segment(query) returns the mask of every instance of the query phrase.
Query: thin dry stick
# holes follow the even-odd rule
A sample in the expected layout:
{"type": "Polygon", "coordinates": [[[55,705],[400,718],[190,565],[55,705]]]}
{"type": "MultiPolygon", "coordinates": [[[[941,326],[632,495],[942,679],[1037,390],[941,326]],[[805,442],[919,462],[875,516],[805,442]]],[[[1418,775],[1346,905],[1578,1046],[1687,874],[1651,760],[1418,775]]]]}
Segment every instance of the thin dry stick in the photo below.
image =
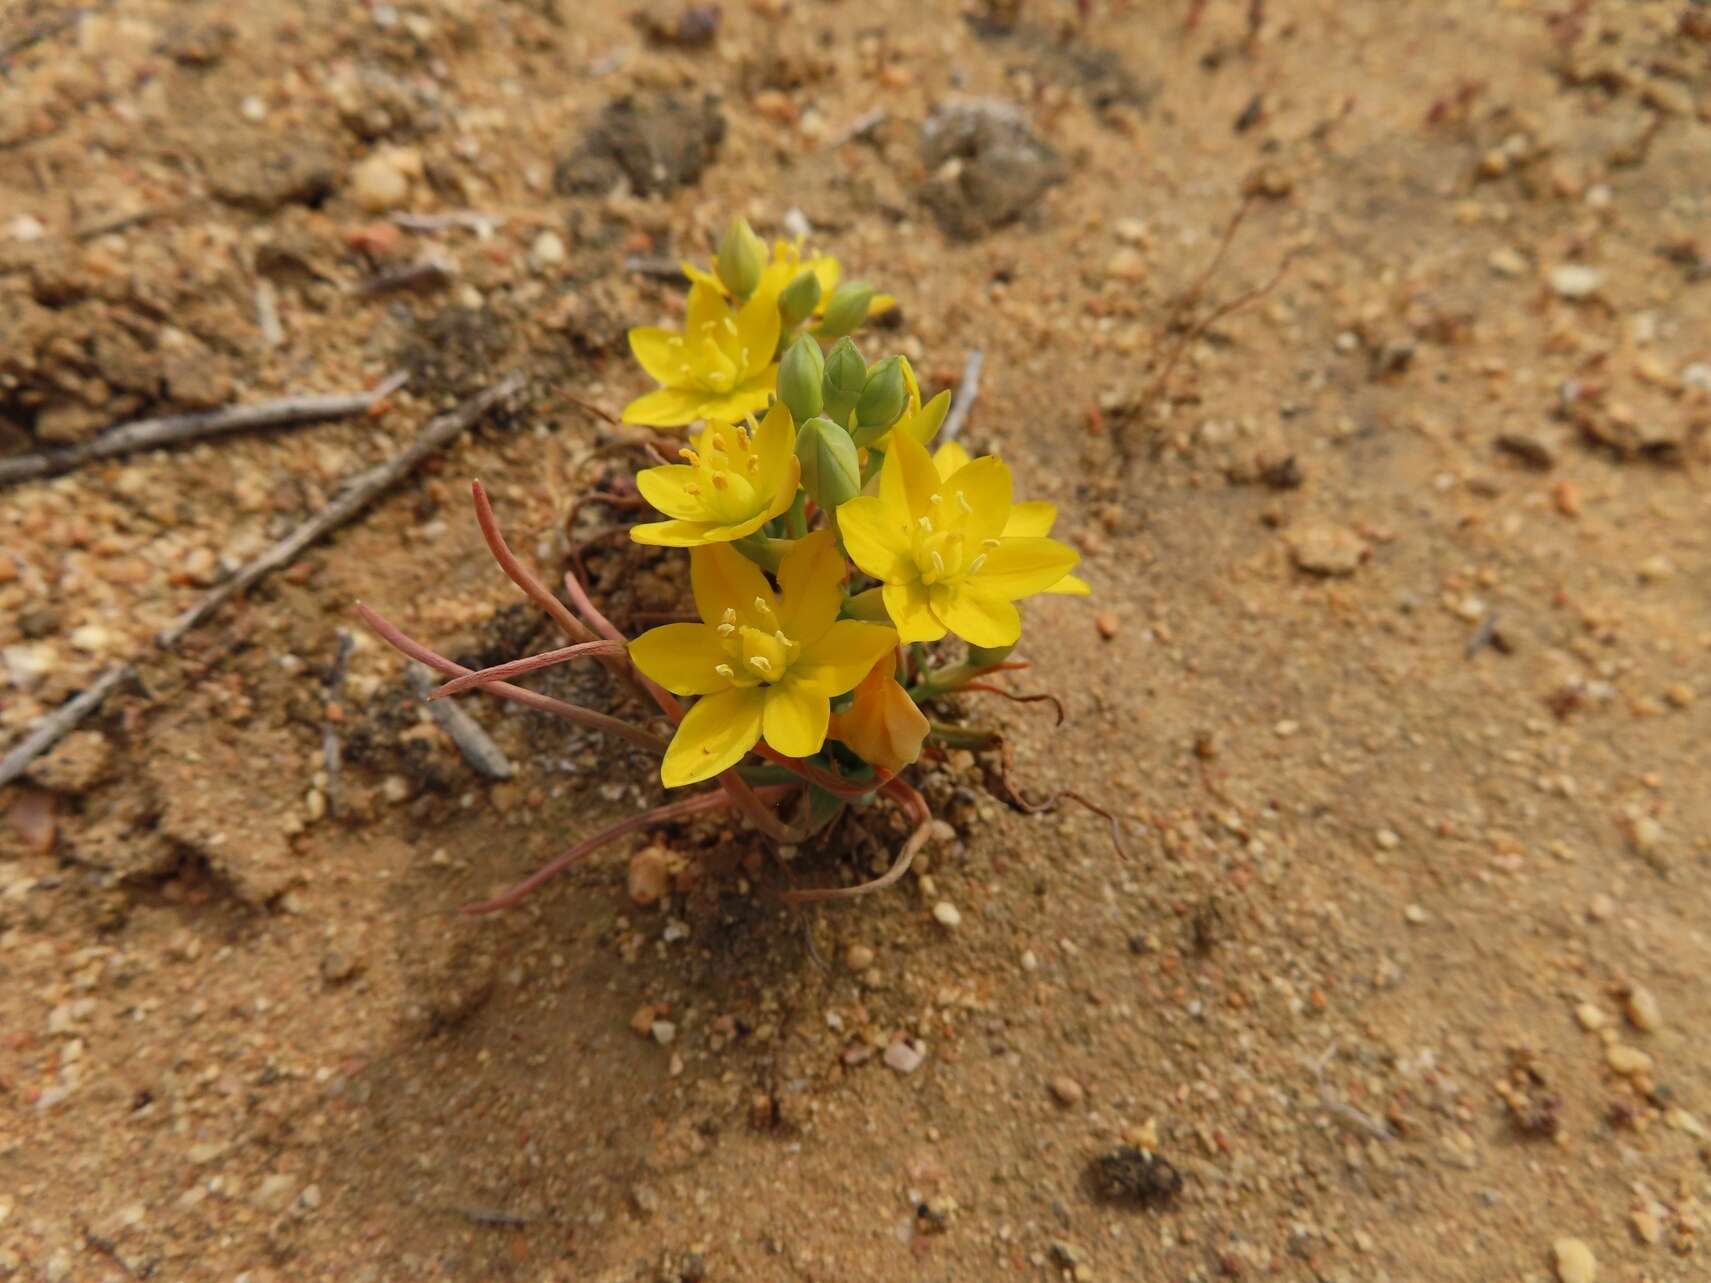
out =
{"type": "Polygon", "coordinates": [[[35,759],[50,748],[84,718],[101,705],[109,694],[134,673],[128,664],[120,663],[107,668],[91,686],[48,715],[0,760],[0,787],[4,787],[22,774],[35,759]]]}
{"type": "Polygon", "coordinates": [[[370,501],[414,470],[431,455],[445,448],[491,409],[520,389],[525,381],[520,373],[513,373],[450,412],[433,420],[407,448],[386,462],[352,477],[331,503],[208,594],[156,638],[159,645],[170,648],[229,599],[242,592],[270,572],[290,563],[302,550],[361,511],[370,501]]]}
{"type": "MultiPolygon", "coordinates": [[[[507,698],[589,728],[614,735],[656,755],[662,755],[666,748],[666,741],[643,729],[617,718],[504,682],[492,682],[481,688],[498,697],[507,698]]],[[[473,671],[435,652],[404,633],[364,603],[357,603],[356,614],[382,639],[404,654],[435,670],[453,677],[468,675],[473,671]]]]}
{"type": "Polygon", "coordinates": [[[678,284],[688,284],[689,280],[678,261],[670,258],[632,255],[626,258],[624,265],[627,272],[642,276],[678,284]]]}
{"type": "Polygon", "coordinates": [[[85,444],[0,461],[0,485],[64,473],[97,459],[253,428],[303,424],[365,413],[379,400],[400,388],[409,376],[398,371],[369,391],[357,394],[317,395],[282,399],[200,413],[138,421],[111,430],[85,444]]]}
{"type": "Polygon", "coordinates": [[[981,349],[973,349],[966,360],[962,377],[939,435],[940,443],[948,443],[956,440],[964,428],[980,389],[980,376],[983,364],[983,353],[981,349]]]}
{"type": "Polygon", "coordinates": [[[508,780],[514,777],[516,771],[504,753],[481,726],[457,703],[432,701],[433,680],[419,665],[407,669],[407,684],[416,695],[429,703],[429,711],[435,722],[451,738],[466,762],[479,776],[494,780],[508,780]]]}
{"type": "MultiPolygon", "coordinates": [[[[656,824],[722,809],[732,804],[732,798],[723,792],[709,792],[658,807],[615,824],[576,844],[533,874],[499,895],[488,900],[463,906],[459,912],[468,916],[478,916],[514,907],[541,885],[562,873],[606,844],[630,832],[656,824]]],[[[755,792],[764,801],[782,800],[795,786],[782,785],[763,788],[755,792]]]]}

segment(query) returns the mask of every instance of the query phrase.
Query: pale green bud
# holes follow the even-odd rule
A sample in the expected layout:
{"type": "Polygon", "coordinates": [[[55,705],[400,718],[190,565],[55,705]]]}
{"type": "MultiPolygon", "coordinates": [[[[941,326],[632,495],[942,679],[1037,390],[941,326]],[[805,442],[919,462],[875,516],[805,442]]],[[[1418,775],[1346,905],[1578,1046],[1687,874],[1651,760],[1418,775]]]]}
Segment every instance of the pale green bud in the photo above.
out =
{"type": "Polygon", "coordinates": [[[907,404],[907,392],[900,358],[892,355],[869,369],[856,408],[858,425],[863,428],[876,427],[888,427],[895,422],[907,404]]]}
{"type": "Polygon", "coordinates": [[[852,340],[846,337],[839,340],[825,357],[825,371],[822,384],[823,400],[822,412],[840,425],[848,423],[865,386],[867,370],[865,362],[852,340]]]}
{"type": "Polygon", "coordinates": [[[823,510],[832,511],[861,492],[861,471],[854,443],[847,431],[832,420],[822,417],[808,419],[798,432],[795,451],[801,466],[801,487],[823,510]]]}
{"type": "Polygon", "coordinates": [[[788,330],[795,327],[812,315],[820,300],[821,286],[818,278],[812,270],[804,270],[779,293],[779,306],[783,327],[788,330]]]}
{"type": "Polygon", "coordinates": [[[981,668],[1004,662],[1014,650],[1014,645],[994,648],[985,648],[969,645],[967,659],[968,664],[974,667],[981,668]]]}
{"type": "Polygon", "coordinates": [[[820,414],[823,406],[823,382],[825,371],[825,362],[817,340],[806,334],[798,338],[786,352],[780,364],[777,383],[778,395],[790,412],[795,423],[802,424],[820,414]]]}
{"type": "Polygon", "coordinates": [[[766,246],[742,217],[733,220],[717,248],[716,268],[719,278],[732,293],[745,299],[752,294],[760,282],[766,263],[766,246]]]}
{"type": "Polygon", "coordinates": [[[820,327],[823,334],[841,336],[851,333],[865,321],[874,292],[871,286],[859,282],[850,282],[839,286],[834,290],[826,308],[820,327]]]}

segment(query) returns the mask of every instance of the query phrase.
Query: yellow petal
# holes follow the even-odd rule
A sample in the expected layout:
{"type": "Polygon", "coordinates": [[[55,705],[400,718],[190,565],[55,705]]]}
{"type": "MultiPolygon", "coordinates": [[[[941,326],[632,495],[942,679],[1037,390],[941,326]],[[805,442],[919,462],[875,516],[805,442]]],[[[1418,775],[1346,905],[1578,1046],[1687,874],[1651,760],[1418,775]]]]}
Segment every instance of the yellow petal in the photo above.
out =
{"type": "Polygon", "coordinates": [[[790,757],[807,757],[820,751],[824,744],[830,713],[829,697],[795,679],[794,673],[788,680],[766,688],[763,730],[765,740],[774,749],[790,757]]]}
{"type": "Polygon", "coordinates": [[[726,394],[703,393],[697,415],[729,422],[739,422],[749,416],[762,413],[771,401],[776,383],[777,365],[770,365],[755,378],[739,385],[726,394]]]}
{"type": "Polygon", "coordinates": [[[834,256],[820,256],[808,262],[809,269],[813,271],[820,285],[820,298],[815,310],[815,316],[822,315],[841,277],[841,264],[834,256]]]}
{"type": "Polygon", "coordinates": [[[698,390],[675,388],[662,388],[638,398],[627,405],[621,415],[623,423],[661,427],[682,427],[703,416],[705,406],[708,402],[708,395],[698,390]]]}
{"type": "Polygon", "coordinates": [[[759,567],[723,542],[694,549],[691,555],[691,584],[698,612],[705,623],[715,627],[722,624],[725,610],[733,610],[739,619],[770,631],[778,625],[760,618],[755,606],[757,598],[764,604],[768,613],[776,611],[777,603],[772,589],[759,567]]]}
{"type": "Polygon", "coordinates": [[[1090,586],[1086,581],[1075,575],[1065,575],[1062,579],[1048,588],[1041,590],[1045,594],[1080,596],[1090,596],[1092,591],[1090,586]]]}
{"type": "Polygon", "coordinates": [[[1012,478],[1008,466],[995,456],[986,456],[975,460],[955,472],[937,488],[958,509],[966,503],[968,511],[965,528],[972,538],[981,539],[999,537],[1008,521],[1012,497],[1012,478]]]}
{"type": "Polygon", "coordinates": [[[631,350],[645,371],[657,382],[668,387],[682,384],[685,380],[682,367],[685,363],[685,346],[681,335],[656,327],[639,327],[628,330],[628,339],[631,350]]]}
{"type": "Polygon", "coordinates": [[[1056,505],[1045,501],[1026,501],[1013,504],[1008,521],[1002,533],[1004,537],[1043,537],[1049,534],[1057,516],[1056,505]]]}
{"type": "Polygon", "coordinates": [[[631,660],[643,673],[668,690],[678,695],[705,695],[727,688],[732,684],[729,678],[716,672],[717,665],[727,664],[728,658],[715,631],[703,624],[677,623],[651,629],[629,643],[628,649],[631,660]]]}
{"type": "Polygon", "coordinates": [[[870,301],[866,316],[871,318],[888,311],[897,305],[896,297],[888,294],[875,294],[870,301]]]}
{"type": "Polygon", "coordinates": [[[867,574],[884,582],[896,582],[917,577],[910,557],[911,539],[898,516],[878,498],[862,496],[846,501],[837,509],[837,521],[850,557],[867,574]]]}
{"type": "Polygon", "coordinates": [[[739,763],[761,736],[766,698],[761,687],[729,689],[704,697],[693,706],[678,727],[661,765],[661,780],[668,787],[680,787],[709,779],[739,763]]]}
{"type": "Polygon", "coordinates": [[[747,380],[759,376],[772,361],[778,344],[781,323],[776,294],[758,291],[742,308],[737,317],[739,359],[744,358],[740,378],[747,380]]]}
{"type": "Polygon", "coordinates": [[[679,260],[679,267],[692,286],[704,286],[722,295],[726,292],[723,285],[715,273],[704,270],[687,260],[679,260]]]}
{"type": "Polygon", "coordinates": [[[932,611],[942,624],[972,645],[993,648],[1014,645],[1021,637],[1020,613],[1012,603],[999,597],[989,597],[962,586],[935,585],[930,591],[932,611]]]}
{"type": "Polygon", "coordinates": [[[802,684],[826,696],[839,695],[855,687],[883,655],[898,644],[898,633],[890,627],[851,620],[838,620],[819,638],[805,646],[802,653],[791,666],[788,680],[802,684]]]}
{"type": "Polygon", "coordinates": [[[699,341],[717,334],[722,327],[723,321],[732,314],[729,305],[723,296],[722,287],[716,284],[698,283],[691,288],[688,299],[685,336],[693,341],[699,341]]]}
{"type": "Polygon", "coordinates": [[[779,612],[781,629],[790,637],[808,646],[827,632],[837,618],[843,601],[843,581],[847,573],[847,566],[838,550],[835,531],[825,528],[813,532],[798,540],[781,562],[777,576],[782,598],[779,612]]]}
{"type": "Polygon", "coordinates": [[[1012,601],[1050,588],[1070,572],[1079,561],[1079,554],[1067,545],[1048,537],[1003,538],[998,545],[985,553],[985,559],[979,571],[969,576],[968,583],[979,594],[1012,601]]]}
{"type": "Polygon", "coordinates": [[[882,594],[885,606],[902,642],[933,641],[942,638],[948,630],[932,611],[927,589],[917,581],[908,583],[884,584],[882,594]]]}
{"type": "Polygon", "coordinates": [[[667,516],[691,521],[706,520],[710,514],[704,499],[691,492],[691,488],[699,485],[698,474],[695,468],[682,464],[659,466],[642,470],[636,474],[636,485],[642,496],[655,508],[667,516]]]}
{"type": "Polygon", "coordinates": [[[706,522],[673,519],[668,521],[638,524],[631,527],[630,536],[633,542],[645,546],[691,548],[717,542],[726,542],[743,536],[737,533],[720,538],[714,532],[724,529],[706,522]]]}
{"type": "MultiPolygon", "coordinates": [[[[761,420],[755,432],[753,443],[759,461],[757,485],[764,492],[775,492],[783,487],[789,472],[789,464],[795,460],[794,450],[796,431],[790,412],[782,401],[776,401],[761,420]]],[[[795,490],[794,484],[788,488],[795,490]]]]}
{"type": "Polygon", "coordinates": [[[905,434],[893,432],[881,471],[879,499],[886,504],[892,519],[906,526],[928,511],[931,496],[939,486],[939,478],[923,445],[905,434]]]}
{"type": "MultiPolygon", "coordinates": [[[[916,413],[899,423],[894,431],[899,430],[924,446],[930,443],[939,430],[951,404],[951,397],[949,391],[941,391],[916,413]]],[[[940,476],[946,475],[945,469],[940,469],[940,476]]]]}
{"type": "Polygon", "coordinates": [[[943,444],[932,455],[936,472],[941,479],[947,479],[972,462],[973,458],[959,442],[951,441],[943,444]]]}
{"type": "Polygon", "coordinates": [[[886,611],[881,588],[875,587],[847,597],[842,609],[843,617],[869,622],[885,623],[889,621],[889,616],[886,611]]]}

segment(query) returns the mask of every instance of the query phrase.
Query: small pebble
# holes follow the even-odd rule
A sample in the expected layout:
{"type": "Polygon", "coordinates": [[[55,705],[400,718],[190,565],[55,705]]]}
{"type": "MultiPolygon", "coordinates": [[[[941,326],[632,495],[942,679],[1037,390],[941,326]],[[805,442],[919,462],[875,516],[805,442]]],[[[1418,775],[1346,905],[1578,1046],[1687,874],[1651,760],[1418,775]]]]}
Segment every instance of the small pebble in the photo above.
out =
{"type": "Polygon", "coordinates": [[[1113,611],[1108,610],[1099,612],[1095,617],[1095,623],[1096,629],[1101,637],[1106,640],[1114,639],[1120,631],[1120,617],[1113,611]]]}
{"type": "Polygon", "coordinates": [[[1643,1242],[1649,1245],[1659,1242],[1662,1235],[1662,1226],[1659,1218],[1649,1212],[1643,1210],[1634,1212],[1630,1220],[1636,1236],[1643,1242]]]}
{"type": "Polygon", "coordinates": [[[1631,1076],[1648,1073],[1653,1069],[1653,1058],[1645,1052],[1621,1043],[1612,1043],[1606,1049],[1606,1058],[1610,1068],[1615,1072],[1624,1076],[1631,1076]]]}
{"type": "Polygon", "coordinates": [[[655,1042],[661,1045],[668,1045],[675,1041],[677,1030],[675,1023],[663,1020],[657,1020],[652,1022],[650,1030],[651,1036],[655,1042]]]}
{"type": "Polygon", "coordinates": [[[918,1041],[899,1040],[888,1045],[883,1056],[886,1065],[901,1074],[908,1075],[916,1071],[926,1058],[926,1046],[918,1041]]]}
{"type": "Polygon", "coordinates": [[[538,270],[550,269],[563,263],[567,256],[564,240],[555,232],[549,230],[541,232],[534,241],[530,250],[530,262],[538,270]]]}
{"type": "Polygon", "coordinates": [[[1132,283],[1144,280],[1148,274],[1148,266],[1144,254],[1137,249],[1130,247],[1124,247],[1117,250],[1108,261],[1106,270],[1109,277],[1132,283]]]}
{"type": "Polygon", "coordinates": [[[1074,1079],[1066,1075],[1059,1075],[1052,1078],[1049,1083],[1051,1093],[1058,1103],[1067,1107],[1077,1106],[1084,1100],[1085,1094],[1083,1087],[1074,1079]]]}
{"type": "Polygon", "coordinates": [[[1582,1002],[1575,1008],[1575,1015],[1578,1023],[1587,1031],[1594,1032],[1604,1028],[1608,1023],[1608,1018],[1604,1012],[1594,1004],[1589,1002],[1582,1002]]]}
{"type": "Polygon", "coordinates": [[[1582,300],[1597,294],[1605,279],[1603,272],[1595,268],[1580,264],[1565,264],[1552,269],[1549,278],[1552,289],[1561,297],[1573,300],[1582,300]]]}
{"type": "Polygon", "coordinates": [[[1415,904],[1408,904],[1404,910],[1404,917],[1411,925],[1422,925],[1428,921],[1429,916],[1422,906],[1415,904]]]}
{"type": "Polygon", "coordinates": [[[1401,840],[1398,834],[1387,828],[1381,828],[1376,832],[1375,841],[1380,848],[1388,851],[1398,849],[1401,840]]]}
{"type": "Polygon", "coordinates": [[[627,889],[632,902],[643,907],[656,904],[666,895],[670,885],[669,859],[665,848],[650,846],[632,855],[627,874],[627,889]]]}
{"type": "Polygon", "coordinates": [[[1615,903],[1609,895],[1600,894],[1593,897],[1588,909],[1588,917],[1595,922],[1604,922],[1609,920],[1615,912],[1615,903]]]}
{"type": "Polygon", "coordinates": [[[284,1211],[294,1199],[298,1188],[294,1179],[288,1175],[276,1173],[265,1177],[260,1183],[252,1196],[252,1202],[260,1209],[267,1212],[276,1213],[284,1211]]]}
{"type": "Polygon", "coordinates": [[[859,973],[865,972],[875,962],[875,954],[873,949],[863,944],[852,944],[845,952],[844,960],[846,967],[852,971],[859,973]]]}
{"type": "Polygon", "coordinates": [[[1556,1272],[1560,1283],[1594,1283],[1597,1275],[1596,1260],[1590,1248],[1581,1240],[1570,1237],[1556,1239],[1553,1245],[1556,1272]]]}
{"type": "Polygon", "coordinates": [[[1367,554],[1368,546],[1360,536],[1348,528],[1328,523],[1317,523],[1304,526],[1288,536],[1289,550],[1296,566],[1306,572],[1327,577],[1351,576],[1359,567],[1367,554]]]}
{"type": "Polygon", "coordinates": [[[1629,1021],[1635,1028],[1645,1032],[1654,1032],[1662,1026],[1663,1021],[1657,1001],[1650,991],[1640,986],[1635,986],[1628,993],[1625,1005],[1625,1013],[1629,1021]]]}
{"type": "Polygon", "coordinates": [[[1520,277],[1528,271],[1527,259],[1518,251],[1511,247],[1502,247],[1492,252],[1488,257],[1488,266],[1498,275],[1511,278],[1520,277]]]}
{"type": "Polygon", "coordinates": [[[395,209],[404,204],[409,197],[412,177],[421,170],[420,157],[408,149],[386,149],[370,155],[355,166],[351,175],[351,197],[359,207],[370,213],[380,213],[395,209]]]}
{"type": "Polygon", "coordinates": [[[955,905],[947,901],[940,901],[933,907],[933,916],[939,924],[949,929],[954,929],[960,926],[962,921],[962,915],[955,905]]]}

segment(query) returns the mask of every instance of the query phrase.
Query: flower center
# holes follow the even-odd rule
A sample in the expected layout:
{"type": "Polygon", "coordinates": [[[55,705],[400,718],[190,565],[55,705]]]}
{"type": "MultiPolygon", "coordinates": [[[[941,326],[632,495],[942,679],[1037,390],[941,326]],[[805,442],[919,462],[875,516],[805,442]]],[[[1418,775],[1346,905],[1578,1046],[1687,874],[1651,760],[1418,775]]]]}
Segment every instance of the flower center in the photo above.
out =
{"type": "Polygon", "coordinates": [[[757,622],[742,622],[734,609],[727,608],[718,629],[728,661],[715,665],[715,672],[742,688],[781,681],[801,651],[801,644],[776,627],[776,619],[764,601],[757,598],[752,617],[757,622]]]}
{"type": "Polygon", "coordinates": [[[698,441],[699,450],[684,448],[679,455],[695,469],[698,475],[690,491],[718,522],[734,524],[747,520],[759,511],[764,501],[756,486],[760,470],[760,461],[749,433],[744,428],[715,425],[704,430],[698,441]]]}
{"type": "Polygon", "coordinates": [[[981,540],[977,547],[965,526],[973,510],[960,489],[948,495],[934,493],[928,513],[917,518],[912,534],[912,558],[922,583],[927,586],[956,583],[980,571],[984,564],[986,551],[998,544],[996,539],[981,540]]]}

